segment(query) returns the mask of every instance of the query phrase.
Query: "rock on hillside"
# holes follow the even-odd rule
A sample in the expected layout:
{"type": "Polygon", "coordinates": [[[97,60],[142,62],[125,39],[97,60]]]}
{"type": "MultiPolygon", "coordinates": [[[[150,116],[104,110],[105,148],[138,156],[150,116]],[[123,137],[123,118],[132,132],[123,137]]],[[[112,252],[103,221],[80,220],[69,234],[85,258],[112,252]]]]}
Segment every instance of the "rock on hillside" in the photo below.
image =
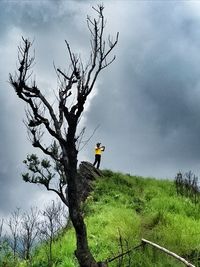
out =
{"type": "Polygon", "coordinates": [[[85,201],[85,200],[93,189],[92,180],[93,182],[96,178],[97,177],[103,176],[102,172],[98,169],[95,168],[91,163],[84,161],[82,161],[79,166],[79,170],[78,170],[80,181],[78,185],[79,196],[80,196],[81,201],[85,201]]]}

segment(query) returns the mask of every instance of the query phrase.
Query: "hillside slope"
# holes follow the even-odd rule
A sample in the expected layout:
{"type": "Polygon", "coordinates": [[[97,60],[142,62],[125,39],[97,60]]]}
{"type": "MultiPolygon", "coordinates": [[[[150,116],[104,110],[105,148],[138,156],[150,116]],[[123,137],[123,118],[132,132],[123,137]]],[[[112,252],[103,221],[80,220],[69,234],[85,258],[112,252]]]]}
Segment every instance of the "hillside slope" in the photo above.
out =
{"type": "MultiPolygon", "coordinates": [[[[104,176],[99,178],[95,181],[94,190],[83,205],[88,232],[89,243],[92,250],[97,259],[111,259],[122,252],[133,248],[141,243],[141,238],[145,238],[161,245],[187,259],[196,266],[200,266],[200,205],[195,205],[187,198],[177,196],[173,181],[151,179],[126,175],[109,171],[104,171],[104,176]]],[[[184,266],[173,258],[151,248],[141,247],[124,256],[120,266],[135,266],[139,267],[162,266],[184,266]]],[[[54,266],[63,267],[74,267],[78,266],[73,253],[75,249],[75,241],[73,229],[69,227],[54,241],[53,250],[54,266]]],[[[31,266],[25,262],[21,262],[19,266],[24,267],[30,266],[39,267],[47,266],[47,254],[44,246],[36,249],[31,266]]],[[[110,262],[109,266],[119,266],[119,258],[110,262]]]]}

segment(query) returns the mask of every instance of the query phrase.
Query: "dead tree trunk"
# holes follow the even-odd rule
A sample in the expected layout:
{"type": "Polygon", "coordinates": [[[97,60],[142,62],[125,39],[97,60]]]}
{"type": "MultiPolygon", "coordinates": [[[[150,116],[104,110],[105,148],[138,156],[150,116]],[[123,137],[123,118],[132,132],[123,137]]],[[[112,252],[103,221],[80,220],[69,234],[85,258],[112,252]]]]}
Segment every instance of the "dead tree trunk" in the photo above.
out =
{"type": "Polygon", "coordinates": [[[69,174],[67,175],[68,193],[69,212],[76,234],[76,249],[75,254],[78,260],[81,267],[97,267],[98,265],[95,260],[90,251],[88,244],[86,226],[84,222],[82,213],[80,205],[80,197],[78,194],[78,181],[79,177],[77,171],[77,153],[74,136],[74,129],[69,129],[67,139],[67,147],[66,151],[68,152],[67,155],[68,162],[64,161],[65,172],[69,174]]]}

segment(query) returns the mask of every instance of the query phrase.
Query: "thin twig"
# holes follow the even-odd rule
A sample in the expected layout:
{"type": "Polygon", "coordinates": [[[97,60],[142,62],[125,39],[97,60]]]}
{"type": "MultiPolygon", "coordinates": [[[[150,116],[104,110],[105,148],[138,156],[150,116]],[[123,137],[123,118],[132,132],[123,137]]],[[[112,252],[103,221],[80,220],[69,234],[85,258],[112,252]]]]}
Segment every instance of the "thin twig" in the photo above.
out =
{"type": "Polygon", "coordinates": [[[113,261],[127,254],[140,247],[144,245],[142,243],[138,245],[131,249],[130,249],[127,251],[114,257],[110,259],[107,259],[106,262],[108,263],[113,261]]]}

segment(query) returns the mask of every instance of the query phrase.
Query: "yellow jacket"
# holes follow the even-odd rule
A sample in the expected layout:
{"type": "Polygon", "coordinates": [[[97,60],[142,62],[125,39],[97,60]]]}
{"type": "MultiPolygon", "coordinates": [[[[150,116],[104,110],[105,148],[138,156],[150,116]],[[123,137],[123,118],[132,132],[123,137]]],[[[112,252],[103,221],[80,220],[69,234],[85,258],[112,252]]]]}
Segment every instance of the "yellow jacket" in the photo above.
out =
{"type": "Polygon", "coordinates": [[[102,153],[103,150],[104,152],[104,148],[102,147],[95,147],[95,155],[101,155],[102,153]]]}

